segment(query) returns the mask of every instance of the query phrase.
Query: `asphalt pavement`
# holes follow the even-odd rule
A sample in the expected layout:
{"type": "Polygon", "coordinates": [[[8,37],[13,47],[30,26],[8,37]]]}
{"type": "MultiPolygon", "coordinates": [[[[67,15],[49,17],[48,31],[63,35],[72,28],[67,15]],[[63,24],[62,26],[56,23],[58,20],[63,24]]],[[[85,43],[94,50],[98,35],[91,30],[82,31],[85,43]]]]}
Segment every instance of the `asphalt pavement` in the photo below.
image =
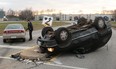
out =
{"type": "MultiPolygon", "coordinates": [[[[25,49],[29,47],[36,46],[38,45],[36,43],[37,37],[41,35],[41,30],[35,31],[33,33],[33,39],[32,41],[28,41],[28,32],[25,34],[27,35],[26,38],[26,42],[22,42],[6,43],[4,44],[2,41],[2,35],[0,38],[0,69],[116,69],[116,45],[115,47],[116,43],[116,30],[114,29],[112,29],[113,33],[112,37],[108,43],[103,47],[99,49],[94,52],[82,55],[84,56],[84,58],[80,58],[76,57],[76,54],[70,53],[62,53],[58,55],[50,61],[49,62],[39,63],[41,62],[36,63],[38,64],[36,67],[34,63],[20,62],[10,58],[10,55],[17,52],[22,51],[20,50],[25,49]]],[[[57,27],[53,28],[55,29],[59,28],[57,27]]]]}

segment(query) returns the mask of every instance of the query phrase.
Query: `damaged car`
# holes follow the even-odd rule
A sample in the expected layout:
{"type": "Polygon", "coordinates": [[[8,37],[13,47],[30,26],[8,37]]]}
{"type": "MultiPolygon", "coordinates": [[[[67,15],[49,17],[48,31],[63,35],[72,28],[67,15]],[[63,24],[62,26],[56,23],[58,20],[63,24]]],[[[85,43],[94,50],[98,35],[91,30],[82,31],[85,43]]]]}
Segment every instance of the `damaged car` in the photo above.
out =
{"type": "Polygon", "coordinates": [[[39,37],[38,37],[37,41],[40,47],[41,52],[46,53],[54,53],[66,51],[72,51],[76,50],[80,53],[85,54],[83,53],[88,53],[96,50],[104,46],[105,46],[106,43],[110,40],[112,33],[111,26],[109,22],[107,21],[102,17],[96,17],[94,21],[90,20],[91,21],[86,21],[88,20],[84,18],[80,18],[78,21],[78,24],[76,24],[66,27],[59,27],[59,28],[55,30],[51,27],[44,27],[42,30],[41,35],[43,36],[39,37]]]}

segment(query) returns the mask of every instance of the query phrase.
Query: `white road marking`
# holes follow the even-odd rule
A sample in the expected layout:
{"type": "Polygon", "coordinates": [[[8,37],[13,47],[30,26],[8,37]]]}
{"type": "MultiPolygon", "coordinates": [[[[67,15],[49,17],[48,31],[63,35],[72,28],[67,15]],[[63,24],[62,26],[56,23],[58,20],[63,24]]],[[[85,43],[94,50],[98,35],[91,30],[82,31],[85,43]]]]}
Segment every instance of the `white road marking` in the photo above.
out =
{"type": "Polygon", "coordinates": [[[76,67],[72,66],[62,65],[56,64],[52,64],[44,63],[45,65],[49,65],[54,66],[67,68],[76,69],[88,69],[86,68],[76,67]]]}
{"type": "Polygon", "coordinates": [[[27,49],[32,47],[19,46],[15,46],[5,45],[0,45],[0,48],[7,48],[18,49],[27,49]]]}
{"type": "MultiPolygon", "coordinates": [[[[89,69],[87,68],[83,68],[71,66],[63,65],[57,64],[45,63],[41,62],[37,62],[37,64],[44,63],[42,64],[53,66],[61,67],[74,69],[89,69]]],[[[11,60],[15,60],[15,59],[8,57],[4,57],[0,56],[0,59],[6,59],[11,60]]],[[[30,61],[25,61],[28,62],[32,62],[30,61]]]]}
{"type": "Polygon", "coordinates": [[[63,64],[60,60],[56,59],[52,61],[50,61],[56,64],[61,64],[59,65],[63,64]]]}
{"type": "Polygon", "coordinates": [[[51,62],[57,64],[61,64],[59,65],[63,64],[60,60],[56,58],[57,57],[59,57],[57,56],[55,57],[53,57],[50,61],[51,62]]]}
{"type": "Polygon", "coordinates": [[[8,57],[4,57],[0,56],[0,59],[4,59],[15,60],[12,58],[8,57]]]}

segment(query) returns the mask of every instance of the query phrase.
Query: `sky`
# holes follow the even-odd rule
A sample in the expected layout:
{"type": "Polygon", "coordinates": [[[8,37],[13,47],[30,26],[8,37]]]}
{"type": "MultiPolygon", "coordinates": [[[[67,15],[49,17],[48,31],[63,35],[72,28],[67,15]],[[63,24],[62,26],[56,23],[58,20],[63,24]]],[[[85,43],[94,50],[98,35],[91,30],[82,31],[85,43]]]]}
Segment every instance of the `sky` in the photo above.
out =
{"type": "Polygon", "coordinates": [[[116,0],[0,0],[0,8],[3,8],[4,10],[8,10],[9,8],[15,10],[22,10],[26,8],[32,8],[33,10],[37,10],[52,9],[59,10],[65,13],[92,13],[97,11],[106,10],[112,10],[116,9],[116,0]]]}

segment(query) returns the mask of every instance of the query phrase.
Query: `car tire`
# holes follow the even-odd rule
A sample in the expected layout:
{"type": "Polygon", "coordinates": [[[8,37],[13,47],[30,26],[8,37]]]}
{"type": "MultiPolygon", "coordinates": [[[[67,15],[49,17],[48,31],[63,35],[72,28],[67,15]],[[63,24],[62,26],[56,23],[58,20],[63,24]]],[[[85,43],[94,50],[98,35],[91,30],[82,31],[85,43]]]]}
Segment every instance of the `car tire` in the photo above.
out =
{"type": "Polygon", "coordinates": [[[52,31],[54,30],[50,27],[44,27],[42,30],[41,34],[42,32],[41,36],[42,35],[43,38],[48,32],[48,31],[52,31]]]}
{"type": "Polygon", "coordinates": [[[63,48],[68,47],[71,43],[71,34],[66,28],[62,27],[60,28],[58,28],[55,32],[55,39],[58,44],[59,48],[63,48]]]}
{"type": "Polygon", "coordinates": [[[6,39],[3,39],[3,42],[6,43],[6,39]]]}
{"type": "Polygon", "coordinates": [[[105,20],[101,17],[96,17],[94,21],[94,25],[96,29],[100,32],[103,32],[104,31],[106,27],[105,20]]]}

